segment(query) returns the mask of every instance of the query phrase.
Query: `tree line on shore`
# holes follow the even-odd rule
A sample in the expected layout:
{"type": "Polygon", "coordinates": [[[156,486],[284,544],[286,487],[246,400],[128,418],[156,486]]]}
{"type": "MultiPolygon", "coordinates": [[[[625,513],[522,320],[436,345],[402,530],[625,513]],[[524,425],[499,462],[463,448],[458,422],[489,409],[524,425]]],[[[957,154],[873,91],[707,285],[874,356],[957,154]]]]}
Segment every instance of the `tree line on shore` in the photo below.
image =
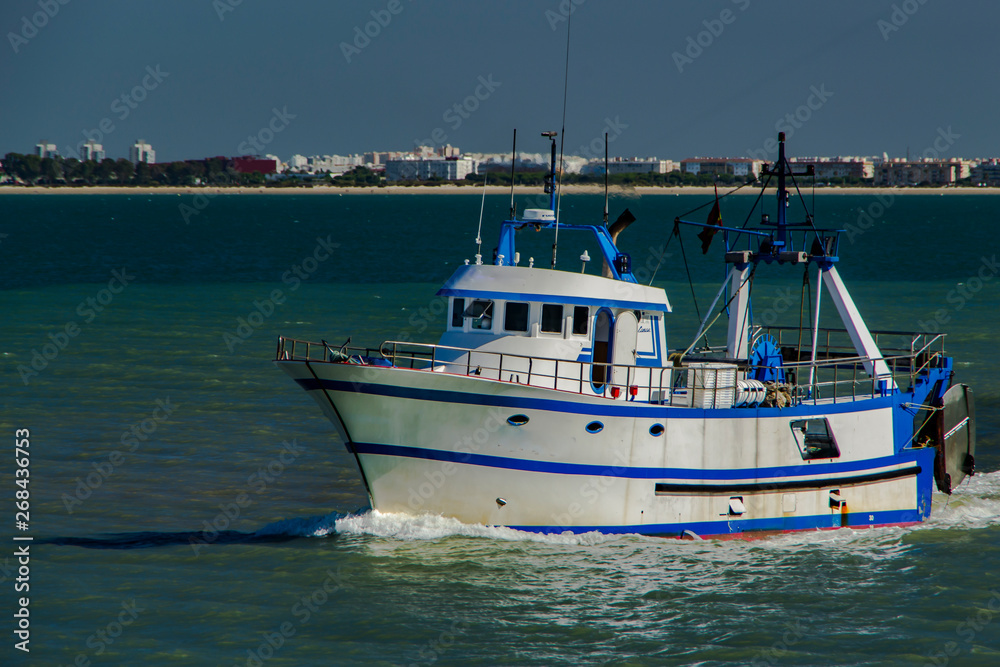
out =
{"type": "Polygon", "coordinates": [[[136,164],[127,159],[79,160],[75,158],[51,157],[42,157],[32,154],[7,153],[3,159],[3,170],[19,182],[28,185],[65,186],[107,185],[114,186],[134,186],[257,185],[266,182],[262,173],[241,173],[232,168],[230,160],[222,157],[155,164],[140,163],[136,164]]]}
{"type": "MultiPolygon", "coordinates": [[[[490,185],[511,186],[512,176],[509,171],[500,169],[484,174],[470,174],[464,180],[451,181],[435,177],[428,180],[407,180],[387,182],[383,174],[360,165],[341,175],[284,173],[270,179],[260,172],[245,173],[235,170],[230,159],[222,157],[154,164],[141,163],[135,164],[126,159],[81,160],[56,156],[43,158],[33,154],[7,153],[3,159],[3,170],[18,183],[26,185],[61,186],[178,186],[182,187],[201,186],[223,187],[232,186],[311,187],[315,185],[329,185],[341,187],[428,186],[443,185],[481,185],[486,179],[490,185]]],[[[649,173],[610,174],[608,180],[611,185],[628,186],[688,186],[739,185],[755,180],[754,176],[739,176],[731,174],[696,174],[673,172],[663,174],[649,173]]],[[[513,184],[540,187],[545,183],[546,170],[514,172],[513,184]]],[[[604,184],[604,174],[564,173],[562,177],[562,184],[604,184]]],[[[871,179],[849,178],[827,179],[824,184],[839,186],[864,186],[873,184],[871,179]]]]}

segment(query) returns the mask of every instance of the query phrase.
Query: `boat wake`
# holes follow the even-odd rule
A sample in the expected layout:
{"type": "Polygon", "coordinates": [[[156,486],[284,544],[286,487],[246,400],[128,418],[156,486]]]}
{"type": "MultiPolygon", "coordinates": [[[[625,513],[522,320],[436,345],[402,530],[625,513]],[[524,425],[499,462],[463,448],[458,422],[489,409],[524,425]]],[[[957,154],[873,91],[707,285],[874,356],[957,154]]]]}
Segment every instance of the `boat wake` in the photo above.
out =
{"type": "MultiPolygon", "coordinates": [[[[516,530],[506,527],[464,523],[455,519],[432,514],[411,515],[367,509],[349,513],[335,512],[326,515],[285,519],[267,524],[254,532],[226,531],[139,532],[110,534],[98,537],[61,537],[46,539],[43,543],[99,549],[135,549],[195,544],[217,545],[278,543],[305,538],[327,538],[341,536],[366,536],[403,541],[433,541],[451,537],[483,538],[488,540],[589,546],[626,539],[657,540],[662,539],[635,535],[612,535],[595,532],[576,534],[542,534],[516,530]]],[[[933,513],[928,522],[904,528],[893,527],[864,530],[804,531],[770,539],[774,546],[799,544],[803,540],[839,541],[843,539],[849,542],[875,534],[877,541],[892,540],[910,532],[928,530],[979,530],[1000,525],[1000,471],[969,477],[950,497],[935,493],[933,513]]]]}
{"type": "Polygon", "coordinates": [[[335,535],[364,535],[405,541],[438,540],[449,537],[470,537],[506,541],[529,541],[573,545],[590,545],[618,539],[618,536],[594,532],[578,534],[542,534],[516,530],[501,526],[489,526],[481,524],[466,524],[456,519],[430,514],[413,515],[398,513],[384,513],[377,510],[367,510],[351,514],[333,513],[325,516],[283,520],[266,526],[257,531],[256,535],[293,535],[299,537],[325,537],[335,535]]]}
{"type": "Polygon", "coordinates": [[[925,523],[914,528],[921,529],[979,529],[1000,525],[1000,471],[984,474],[980,473],[968,478],[949,496],[935,494],[935,502],[931,518],[925,523]]]}

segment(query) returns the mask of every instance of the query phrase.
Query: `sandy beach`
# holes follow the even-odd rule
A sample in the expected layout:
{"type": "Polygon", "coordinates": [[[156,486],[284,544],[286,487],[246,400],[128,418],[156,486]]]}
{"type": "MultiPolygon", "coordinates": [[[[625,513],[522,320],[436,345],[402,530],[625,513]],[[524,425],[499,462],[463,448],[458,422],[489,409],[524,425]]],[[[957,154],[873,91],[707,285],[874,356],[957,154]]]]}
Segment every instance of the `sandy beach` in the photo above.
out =
{"type": "MultiPolygon", "coordinates": [[[[113,195],[229,195],[252,194],[283,195],[358,195],[381,194],[406,195],[439,194],[482,195],[483,187],[471,185],[444,185],[440,186],[391,186],[367,188],[319,186],[298,188],[234,187],[134,187],[92,186],[83,187],[0,186],[0,194],[20,195],[27,194],[77,195],[82,194],[113,195]]],[[[826,187],[814,189],[817,195],[982,195],[1000,195],[1000,188],[971,187],[917,188],[826,187]]],[[[647,186],[633,187],[611,186],[610,195],[630,197],[653,195],[710,195],[715,191],[712,187],[695,186],[681,187],[661,187],[647,186]]],[[[563,194],[603,194],[603,187],[595,184],[579,185],[574,184],[562,186],[563,194]]],[[[541,194],[540,186],[516,186],[514,190],[517,195],[541,194]]],[[[487,186],[487,195],[508,194],[511,188],[503,186],[487,186]]],[[[741,193],[757,194],[756,186],[745,186],[741,193]]],[[[731,191],[733,186],[719,187],[720,196],[731,191]]],[[[812,188],[803,188],[803,194],[812,194],[812,188]]]]}

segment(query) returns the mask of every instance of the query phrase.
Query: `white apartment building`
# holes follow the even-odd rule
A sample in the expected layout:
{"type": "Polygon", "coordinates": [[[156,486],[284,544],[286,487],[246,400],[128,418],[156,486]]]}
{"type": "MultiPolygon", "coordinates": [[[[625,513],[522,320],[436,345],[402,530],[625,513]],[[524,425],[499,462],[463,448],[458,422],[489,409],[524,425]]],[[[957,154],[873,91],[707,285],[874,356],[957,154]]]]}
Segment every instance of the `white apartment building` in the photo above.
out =
{"type": "Polygon", "coordinates": [[[140,163],[155,164],[155,152],[151,145],[146,143],[144,139],[139,139],[130,148],[129,157],[130,161],[137,165],[140,163]]]}

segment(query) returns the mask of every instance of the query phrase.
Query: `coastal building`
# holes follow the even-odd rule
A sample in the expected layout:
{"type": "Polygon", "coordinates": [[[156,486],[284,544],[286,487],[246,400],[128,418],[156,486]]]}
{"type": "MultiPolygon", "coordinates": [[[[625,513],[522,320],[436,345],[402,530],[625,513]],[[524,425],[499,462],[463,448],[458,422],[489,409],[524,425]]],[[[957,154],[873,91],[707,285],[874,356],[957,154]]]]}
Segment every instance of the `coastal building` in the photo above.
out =
{"type": "Polygon", "coordinates": [[[758,174],[763,166],[763,161],[749,158],[704,158],[696,157],[682,160],[680,164],[680,173],[687,173],[696,175],[701,174],[746,176],[758,174]]]}
{"type": "Polygon", "coordinates": [[[857,157],[837,157],[833,158],[819,157],[806,157],[802,158],[790,158],[789,162],[797,169],[801,166],[814,166],[816,178],[822,180],[834,178],[848,178],[869,179],[874,177],[874,164],[870,159],[857,157]]]}
{"type": "MultiPolygon", "coordinates": [[[[655,157],[640,158],[636,157],[627,158],[616,157],[609,160],[607,167],[609,175],[632,173],[655,173],[664,174],[675,170],[676,166],[672,160],[660,160],[655,157]]],[[[596,166],[598,171],[603,171],[603,160],[596,160],[596,166]]]]}
{"type": "Polygon", "coordinates": [[[267,159],[273,160],[276,166],[275,169],[275,173],[282,173],[287,167],[287,165],[281,161],[281,160],[278,156],[271,154],[267,154],[264,156],[266,160],[267,159]]]}
{"type": "Polygon", "coordinates": [[[304,155],[296,154],[292,155],[288,162],[289,169],[298,170],[304,169],[308,165],[309,161],[304,155]]]}
{"type": "Polygon", "coordinates": [[[428,180],[436,178],[443,180],[461,180],[470,174],[476,173],[476,162],[468,158],[451,158],[433,157],[418,159],[413,158],[405,159],[394,159],[386,161],[385,172],[387,181],[422,180],[428,180]]]}
{"type": "Polygon", "coordinates": [[[901,159],[894,159],[883,163],[874,170],[874,185],[889,187],[927,185],[949,185],[969,176],[971,171],[970,162],[956,159],[946,160],[927,160],[909,161],[901,159]]]}
{"type": "Polygon", "coordinates": [[[56,144],[48,142],[44,140],[35,146],[35,154],[39,157],[43,158],[48,157],[59,157],[59,153],[56,144]]]}
{"type": "Polygon", "coordinates": [[[139,139],[130,148],[129,157],[130,161],[137,165],[140,163],[155,164],[155,152],[151,145],[146,143],[144,139],[139,139]]]}
{"type": "Polygon", "coordinates": [[[339,175],[347,172],[358,166],[363,166],[365,163],[364,156],[359,154],[354,154],[345,156],[337,155],[312,156],[308,158],[308,162],[304,169],[309,172],[314,173],[328,173],[334,175],[339,175]]]}
{"type": "Polygon", "coordinates": [[[280,162],[272,156],[262,158],[259,156],[242,156],[231,159],[231,167],[236,171],[240,173],[255,173],[270,174],[277,173],[280,162]]]}
{"type": "Polygon", "coordinates": [[[80,161],[94,161],[99,162],[105,159],[106,155],[102,145],[93,141],[88,141],[80,147],[80,161]]]}
{"type": "Polygon", "coordinates": [[[1000,159],[993,158],[988,160],[980,162],[976,167],[972,168],[970,173],[973,185],[982,185],[994,187],[1000,186],[1000,159]]]}

